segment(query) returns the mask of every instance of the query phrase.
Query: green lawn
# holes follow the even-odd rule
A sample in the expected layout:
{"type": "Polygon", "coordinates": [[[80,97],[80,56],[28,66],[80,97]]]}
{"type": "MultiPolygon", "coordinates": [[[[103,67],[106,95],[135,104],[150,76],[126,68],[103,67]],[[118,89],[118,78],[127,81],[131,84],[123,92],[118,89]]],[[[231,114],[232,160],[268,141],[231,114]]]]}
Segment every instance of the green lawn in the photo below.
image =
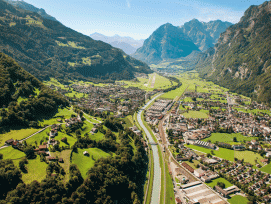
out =
{"type": "Polygon", "coordinates": [[[232,184],[225,179],[223,178],[219,178],[212,180],[210,183],[206,183],[207,185],[213,188],[213,187],[217,185],[218,182],[223,182],[225,184],[225,188],[227,188],[233,186],[233,184],[232,184]]]}
{"type": "Polygon", "coordinates": [[[233,139],[235,136],[238,142],[243,142],[244,140],[246,141],[250,141],[256,138],[252,137],[248,137],[244,136],[240,133],[234,133],[230,134],[226,133],[212,133],[210,137],[209,138],[205,138],[204,141],[212,140],[210,141],[213,143],[217,142],[216,141],[220,142],[229,143],[233,142],[233,139]]]}
{"type": "Polygon", "coordinates": [[[234,204],[247,204],[249,201],[247,198],[239,195],[236,195],[227,200],[229,203],[234,204]]]}
{"type": "Polygon", "coordinates": [[[60,152],[52,152],[51,155],[55,157],[58,156],[58,158],[63,158],[64,163],[58,163],[62,166],[66,173],[64,180],[64,182],[67,182],[69,179],[69,174],[70,160],[71,150],[64,150],[60,152]]]}
{"type": "Polygon", "coordinates": [[[183,113],[183,116],[186,118],[208,118],[208,115],[203,111],[188,111],[188,113],[183,113]]]}
{"type": "MultiPolygon", "coordinates": [[[[248,162],[254,165],[256,164],[254,160],[257,158],[258,158],[257,160],[260,165],[264,165],[260,161],[264,158],[257,153],[255,153],[251,151],[236,151],[228,149],[223,148],[219,148],[219,150],[213,150],[214,154],[214,156],[231,161],[235,161],[234,160],[235,157],[240,160],[244,159],[245,162],[248,162]]],[[[193,145],[185,145],[189,148],[203,152],[207,154],[207,153],[211,153],[212,150],[210,149],[205,148],[193,145]]]]}
{"type": "Polygon", "coordinates": [[[87,177],[87,171],[94,165],[95,161],[96,160],[102,157],[109,157],[110,155],[110,154],[105,152],[100,149],[96,148],[89,148],[87,149],[78,149],[78,153],[74,153],[73,151],[72,159],[72,163],[77,165],[84,179],[87,177]],[[90,156],[84,156],[83,153],[84,151],[88,151],[90,156]],[[92,159],[92,155],[93,157],[95,160],[92,159]]]}
{"type": "Polygon", "coordinates": [[[17,140],[16,139],[20,140],[25,138],[40,130],[40,129],[29,128],[27,129],[11,130],[12,131],[2,134],[0,134],[0,146],[3,146],[4,145],[6,140],[11,139],[17,140]]]}
{"type": "Polygon", "coordinates": [[[245,162],[248,162],[253,165],[256,165],[255,160],[256,159],[257,159],[257,163],[260,163],[258,164],[263,165],[261,161],[261,160],[265,159],[259,154],[251,151],[235,151],[235,152],[234,156],[239,159],[239,160],[244,159],[245,162]]]}
{"type": "Polygon", "coordinates": [[[260,170],[267,173],[271,174],[271,163],[269,163],[269,164],[261,168],[260,170]]]}
{"type": "Polygon", "coordinates": [[[46,172],[47,164],[44,162],[40,162],[40,158],[38,155],[36,159],[34,159],[28,160],[28,164],[26,164],[26,167],[28,171],[28,173],[22,173],[22,180],[27,184],[31,183],[32,181],[37,180],[39,182],[46,178],[46,172]]]}
{"type": "Polygon", "coordinates": [[[197,169],[197,166],[196,168],[197,164],[201,163],[199,161],[195,160],[191,161],[193,162],[185,161],[185,163],[186,163],[194,169],[197,169]]]}
{"type": "Polygon", "coordinates": [[[59,131],[58,134],[54,139],[59,141],[60,142],[59,146],[61,147],[63,146],[67,147],[65,146],[69,146],[71,147],[77,140],[76,136],[74,135],[68,135],[64,133],[59,131]],[[63,138],[66,137],[67,139],[67,144],[61,141],[62,137],[63,138]]]}
{"type": "MultiPolygon", "coordinates": [[[[214,150],[213,149],[214,155],[215,156],[231,161],[234,161],[234,151],[232,150],[227,149],[223,148],[219,148],[219,150],[218,151],[214,150]]],[[[212,150],[210,149],[205,148],[193,145],[185,145],[189,148],[200,151],[201,152],[203,152],[207,154],[207,153],[211,153],[212,150]]]]}

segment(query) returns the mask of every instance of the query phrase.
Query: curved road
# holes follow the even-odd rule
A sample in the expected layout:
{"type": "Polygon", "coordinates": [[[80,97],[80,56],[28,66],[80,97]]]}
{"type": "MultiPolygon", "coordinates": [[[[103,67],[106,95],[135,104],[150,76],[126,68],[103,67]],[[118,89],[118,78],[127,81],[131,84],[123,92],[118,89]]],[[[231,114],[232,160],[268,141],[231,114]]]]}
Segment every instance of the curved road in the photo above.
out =
{"type": "MultiPolygon", "coordinates": [[[[160,200],[161,181],[161,169],[160,165],[159,160],[158,148],[157,145],[152,145],[151,147],[153,151],[154,170],[154,175],[153,186],[152,191],[151,204],[158,204],[160,200]]],[[[137,114],[137,119],[139,123],[139,124],[143,129],[146,134],[147,138],[148,136],[149,143],[155,143],[150,133],[146,127],[144,125],[142,121],[141,116],[142,111],[146,109],[147,106],[151,103],[157,98],[163,94],[162,92],[161,94],[160,94],[156,96],[151,100],[147,103],[145,105],[137,114]]]]}

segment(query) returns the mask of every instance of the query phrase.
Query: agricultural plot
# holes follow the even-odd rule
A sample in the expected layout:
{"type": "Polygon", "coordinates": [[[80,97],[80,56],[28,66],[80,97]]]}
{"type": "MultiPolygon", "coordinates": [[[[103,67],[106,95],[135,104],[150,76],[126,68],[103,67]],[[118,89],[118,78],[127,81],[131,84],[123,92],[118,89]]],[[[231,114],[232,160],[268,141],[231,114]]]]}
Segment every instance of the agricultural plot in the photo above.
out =
{"type": "Polygon", "coordinates": [[[183,84],[182,86],[174,90],[168,92],[161,96],[163,97],[161,98],[174,99],[177,97],[182,95],[188,86],[189,85],[183,84]]]}
{"type": "Polygon", "coordinates": [[[37,143],[37,146],[43,143],[43,142],[47,142],[48,138],[49,138],[47,134],[50,131],[49,128],[47,129],[42,132],[37,134],[30,138],[26,140],[27,144],[30,145],[36,146],[37,143]]]}
{"type": "Polygon", "coordinates": [[[7,147],[7,148],[0,149],[0,153],[3,154],[3,159],[7,160],[5,159],[17,160],[22,158],[26,156],[24,152],[18,150],[11,147],[7,147]]]}
{"type": "Polygon", "coordinates": [[[60,152],[53,152],[52,151],[51,156],[61,158],[63,158],[64,163],[59,163],[63,168],[66,174],[64,180],[64,182],[67,182],[69,179],[69,172],[70,162],[71,150],[64,150],[60,152]]]}
{"type": "Polygon", "coordinates": [[[78,149],[78,153],[73,152],[72,157],[72,163],[77,165],[84,179],[87,177],[87,173],[89,169],[93,166],[96,160],[102,157],[109,157],[110,155],[110,154],[105,152],[100,149],[96,148],[90,148],[86,149],[78,149]],[[89,153],[89,156],[84,156],[83,152],[86,151],[89,153]]]}
{"type": "Polygon", "coordinates": [[[28,164],[26,164],[27,172],[28,173],[22,173],[22,180],[27,184],[31,183],[31,182],[36,180],[39,182],[46,178],[46,169],[48,165],[44,162],[40,162],[40,157],[38,156],[37,155],[36,159],[30,159],[28,160],[28,164]]]}
{"type": "Polygon", "coordinates": [[[6,143],[4,142],[10,139],[19,140],[20,140],[25,138],[31,135],[40,130],[41,129],[27,128],[29,129],[24,129],[12,130],[6,133],[2,134],[0,134],[0,146],[2,146],[6,143]]]}

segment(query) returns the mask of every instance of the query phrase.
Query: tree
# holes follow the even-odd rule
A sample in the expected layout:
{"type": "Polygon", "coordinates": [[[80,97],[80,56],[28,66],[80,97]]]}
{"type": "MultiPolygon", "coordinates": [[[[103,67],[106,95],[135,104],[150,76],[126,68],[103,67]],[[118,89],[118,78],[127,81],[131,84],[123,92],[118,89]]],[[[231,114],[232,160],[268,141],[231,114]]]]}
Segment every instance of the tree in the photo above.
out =
{"type": "Polygon", "coordinates": [[[235,137],[233,137],[233,142],[237,142],[237,138],[235,137]]]}
{"type": "Polygon", "coordinates": [[[32,146],[27,146],[24,148],[24,152],[26,155],[27,159],[33,159],[37,156],[35,154],[34,147],[32,146]]]}
{"type": "Polygon", "coordinates": [[[0,153],[0,160],[4,159],[3,158],[3,154],[0,153]]]}

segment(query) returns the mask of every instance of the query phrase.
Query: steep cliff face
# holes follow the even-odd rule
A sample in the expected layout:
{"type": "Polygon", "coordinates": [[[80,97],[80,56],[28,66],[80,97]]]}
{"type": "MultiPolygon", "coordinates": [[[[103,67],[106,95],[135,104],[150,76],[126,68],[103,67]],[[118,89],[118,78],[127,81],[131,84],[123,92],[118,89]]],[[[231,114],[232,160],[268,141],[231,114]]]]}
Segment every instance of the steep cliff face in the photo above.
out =
{"type": "Polygon", "coordinates": [[[182,32],[181,28],[174,26],[168,23],[161,26],[156,30],[153,33],[149,38],[145,40],[143,46],[136,51],[132,56],[138,59],[146,62],[150,64],[154,63],[155,64],[160,62],[164,60],[170,60],[175,59],[189,55],[194,50],[198,51],[199,50],[189,37],[182,32]]]}
{"type": "Polygon", "coordinates": [[[214,46],[217,42],[220,35],[223,32],[230,26],[234,24],[227,22],[223,22],[220,20],[212,21],[205,23],[206,22],[201,22],[196,19],[194,19],[184,24],[181,28],[184,34],[186,34],[194,43],[201,51],[205,51],[209,48],[214,46]]]}
{"type": "Polygon", "coordinates": [[[240,22],[230,27],[223,33],[221,35],[217,43],[214,48],[214,54],[204,59],[210,62],[205,65],[205,68],[200,68],[200,64],[196,64],[202,75],[203,76],[210,79],[235,91],[248,95],[253,96],[260,101],[270,103],[271,99],[271,51],[271,35],[270,37],[271,29],[271,2],[266,2],[258,6],[251,6],[245,13],[240,22]]]}

